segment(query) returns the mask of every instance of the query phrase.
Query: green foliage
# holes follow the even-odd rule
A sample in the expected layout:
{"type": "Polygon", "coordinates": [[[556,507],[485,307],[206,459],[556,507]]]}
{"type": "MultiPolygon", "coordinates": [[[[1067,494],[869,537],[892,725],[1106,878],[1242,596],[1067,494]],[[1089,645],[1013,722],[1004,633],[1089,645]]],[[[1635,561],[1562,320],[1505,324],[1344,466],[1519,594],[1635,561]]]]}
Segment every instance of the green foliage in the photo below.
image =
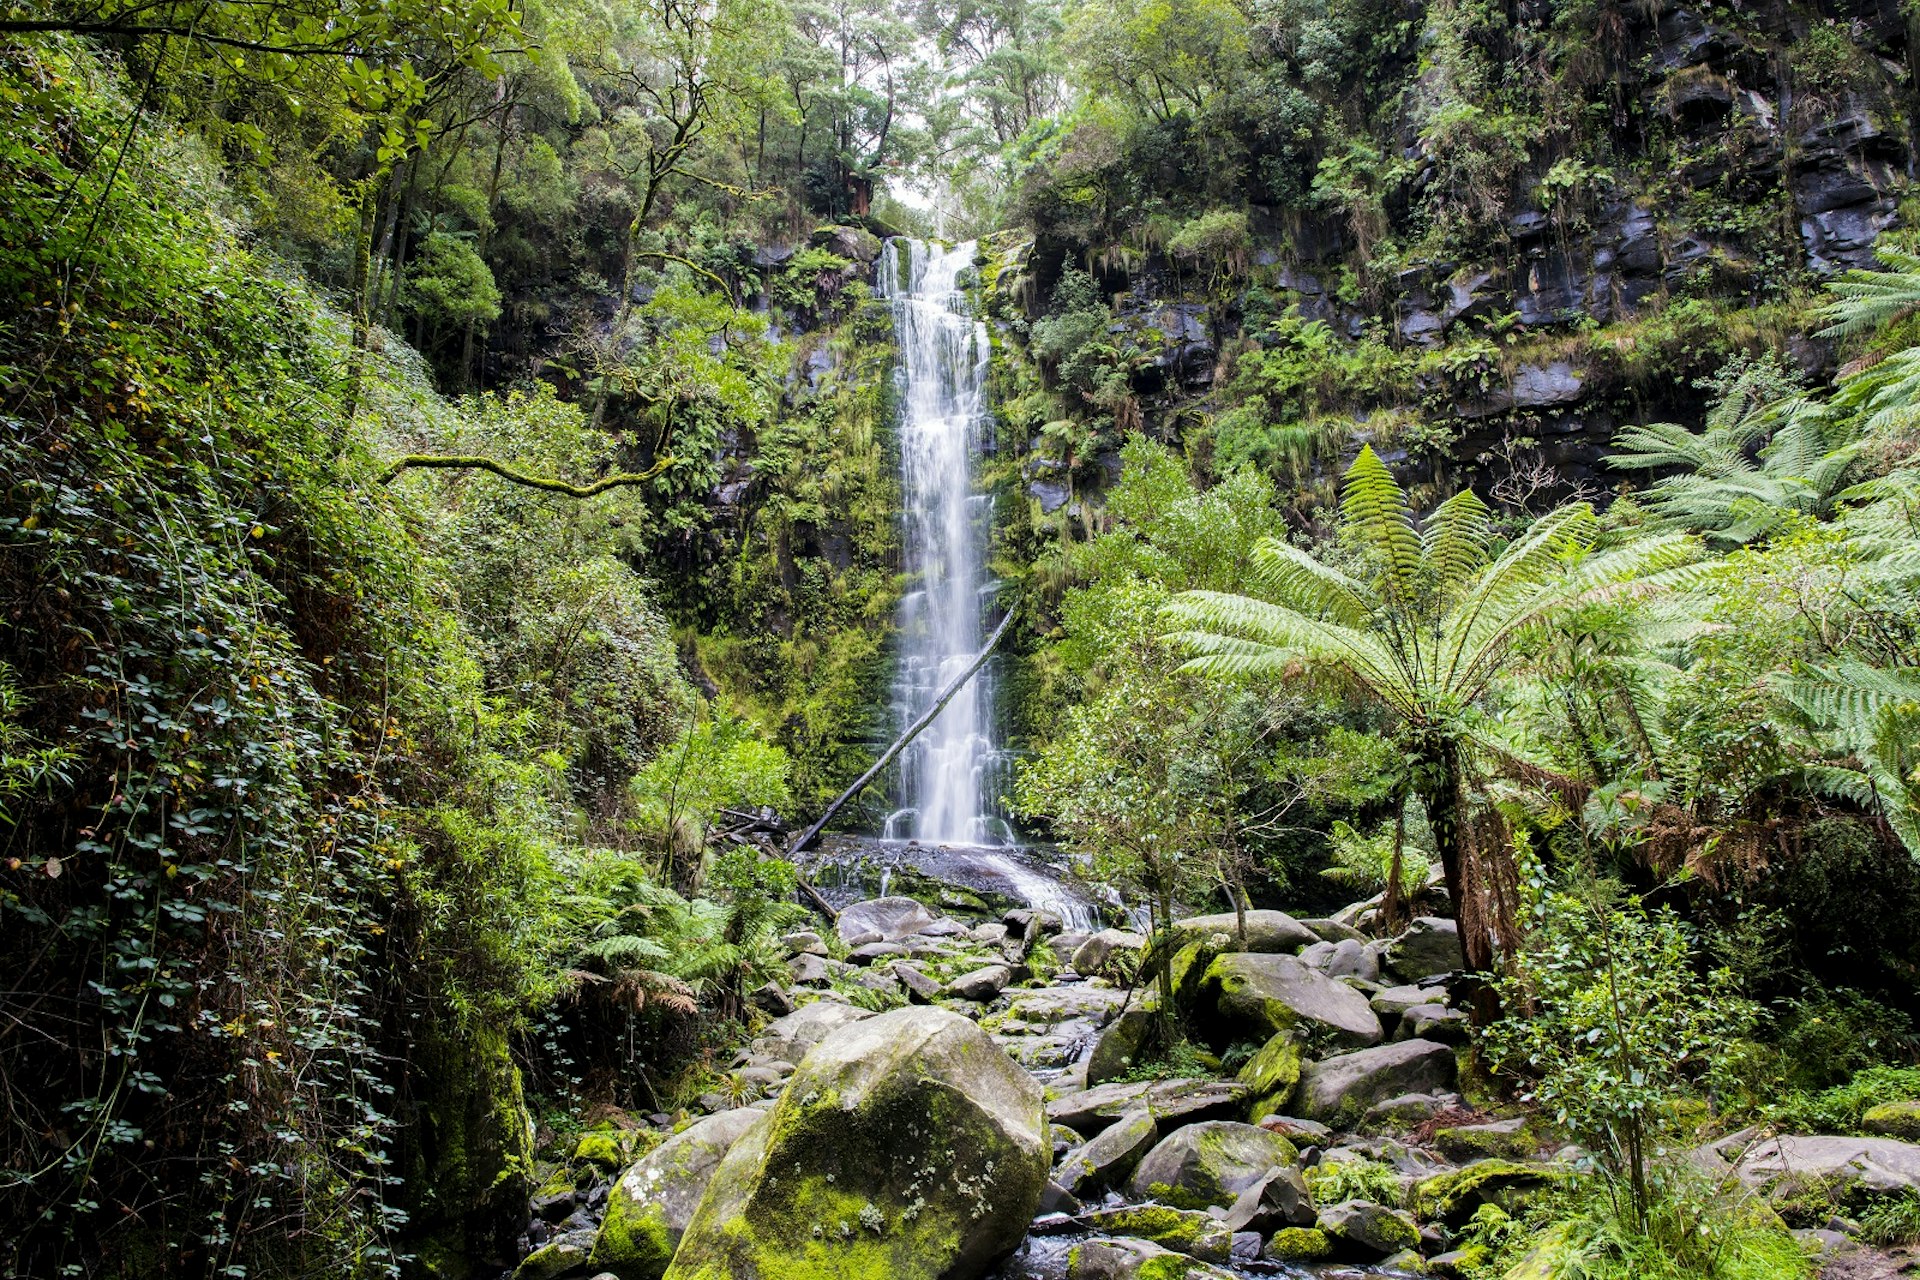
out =
{"type": "Polygon", "coordinates": [[[1884,1246],[1905,1246],[1920,1242],[1920,1195],[1910,1193],[1874,1198],[1858,1215],[1861,1236],[1869,1242],[1884,1246]]]}
{"type": "Polygon", "coordinates": [[[690,726],[675,743],[670,743],[632,780],[638,823],[650,842],[668,856],[682,883],[697,883],[697,876],[683,866],[690,861],[696,871],[708,829],[724,808],[752,809],[764,806],[779,810],[791,803],[787,785],[788,761],[784,750],[761,739],[746,722],[717,710],[713,715],[690,726]]]}
{"type": "Polygon", "coordinates": [[[1767,1119],[1791,1131],[1813,1133],[1860,1133],[1861,1119],[1867,1110],[1882,1104],[1920,1097],[1920,1067],[1877,1065],[1859,1071],[1844,1083],[1816,1092],[1788,1091],[1770,1102],[1763,1111],[1767,1119]]]}
{"type": "Polygon", "coordinates": [[[430,324],[456,328],[491,323],[501,315],[501,295],[489,268],[467,239],[436,230],[427,236],[407,270],[406,299],[408,306],[430,324]]]}
{"type": "Polygon", "coordinates": [[[1598,1156],[1607,1174],[1623,1184],[1633,1222],[1649,1222],[1659,1207],[1648,1181],[1669,1104],[1694,1088],[1707,1069],[1708,1053],[1750,1024],[1754,1011],[1730,990],[1730,975],[1722,969],[1702,978],[1693,968],[1694,949],[1683,925],[1671,911],[1650,912],[1602,884],[1583,885],[1579,893],[1555,888],[1535,866],[1530,877],[1532,941],[1503,985],[1511,1014],[1487,1032],[1483,1043],[1498,1068],[1521,1079],[1523,1094],[1598,1156]]]}
{"type": "Polygon", "coordinates": [[[809,312],[815,311],[838,296],[851,278],[853,264],[828,250],[816,247],[808,247],[797,252],[776,277],[774,291],[775,299],[786,306],[809,312]]]}
{"type": "MultiPolygon", "coordinates": [[[[1386,886],[1391,875],[1395,857],[1396,825],[1389,820],[1370,836],[1361,834],[1344,821],[1335,820],[1331,833],[1333,865],[1321,871],[1322,876],[1361,896],[1377,893],[1386,886]]],[[[1410,897],[1426,883],[1432,864],[1429,854],[1409,844],[1400,848],[1401,892],[1410,897]]]]}
{"type": "Polygon", "coordinates": [[[1323,1161],[1306,1171],[1306,1180],[1316,1204],[1329,1205],[1352,1199],[1360,1199],[1396,1207],[1404,1197],[1399,1176],[1392,1166],[1367,1159],[1323,1161]]]}
{"type": "Polygon", "coordinates": [[[1644,1213],[1636,1212],[1603,1181],[1582,1180],[1529,1216],[1541,1229],[1533,1236],[1507,1235],[1499,1253],[1474,1274],[1497,1277],[1509,1266],[1519,1275],[1576,1276],[1604,1280],[1799,1280],[1812,1274],[1810,1258],[1773,1212],[1738,1189],[1713,1185],[1683,1163],[1662,1166],[1652,1179],[1644,1213]]]}

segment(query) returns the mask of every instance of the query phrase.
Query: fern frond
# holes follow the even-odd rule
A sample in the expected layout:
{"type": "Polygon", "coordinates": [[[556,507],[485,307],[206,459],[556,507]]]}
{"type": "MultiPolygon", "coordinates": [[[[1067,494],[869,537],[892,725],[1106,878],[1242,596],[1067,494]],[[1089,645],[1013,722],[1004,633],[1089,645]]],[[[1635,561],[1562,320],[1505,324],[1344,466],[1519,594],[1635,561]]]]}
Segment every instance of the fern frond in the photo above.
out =
{"type": "Polygon", "coordinates": [[[1456,586],[1467,581],[1487,563],[1492,536],[1491,511],[1471,489],[1463,489],[1447,499],[1429,517],[1421,536],[1423,559],[1435,589],[1449,595],[1456,586]]]}
{"type": "Polygon", "coordinates": [[[1271,537],[1261,539],[1251,554],[1253,577],[1262,594],[1308,617],[1325,617],[1347,627],[1365,626],[1374,609],[1368,590],[1363,584],[1287,542],[1271,537]]]}
{"type": "Polygon", "coordinates": [[[1366,548],[1381,576],[1386,595],[1398,606],[1410,606],[1418,595],[1421,564],[1421,546],[1405,491],[1369,445],[1365,445],[1344,476],[1341,505],[1341,528],[1366,548]]]}
{"type": "Polygon", "coordinates": [[[1883,327],[1920,308],[1920,257],[1887,245],[1876,245],[1875,255],[1892,270],[1854,269],[1827,286],[1835,299],[1821,307],[1819,313],[1829,324],[1815,335],[1824,338],[1844,338],[1883,327]]]}

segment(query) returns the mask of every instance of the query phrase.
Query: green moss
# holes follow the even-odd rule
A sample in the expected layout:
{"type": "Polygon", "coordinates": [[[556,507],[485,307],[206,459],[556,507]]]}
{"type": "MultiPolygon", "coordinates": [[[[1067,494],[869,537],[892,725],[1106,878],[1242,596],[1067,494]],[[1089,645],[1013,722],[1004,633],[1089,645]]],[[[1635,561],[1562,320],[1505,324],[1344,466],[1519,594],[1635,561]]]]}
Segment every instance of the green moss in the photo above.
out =
{"type": "Polygon", "coordinates": [[[1005,1141],[993,1123],[950,1089],[891,1078],[844,1108],[836,1091],[791,1085],[759,1138],[750,1133],[721,1166],[666,1273],[670,1280],[725,1280],[748,1274],[763,1280],[811,1280],[816,1277],[933,1279],[953,1263],[972,1229],[984,1219],[1015,1217],[1023,1224],[1043,1188],[1048,1166],[1042,1152],[1032,1161],[979,1160],[978,1153],[1002,1150],[1005,1141]]]}
{"type": "Polygon", "coordinates": [[[580,1138],[571,1156],[575,1163],[590,1164],[608,1172],[616,1172],[626,1164],[628,1153],[618,1134],[610,1131],[588,1132],[580,1138]]]}
{"type": "Polygon", "coordinates": [[[1178,1209],[1162,1205],[1141,1205],[1121,1209],[1098,1212],[1090,1218],[1096,1230],[1104,1233],[1147,1240],[1190,1256],[1212,1261],[1224,1261],[1230,1254],[1232,1233],[1221,1221],[1204,1212],[1178,1209]]]}
{"type": "Polygon", "coordinates": [[[1255,1123],[1267,1114],[1284,1112],[1290,1102],[1300,1077],[1304,1054],[1302,1048],[1288,1032],[1275,1035],[1243,1065],[1238,1078],[1256,1091],[1257,1097],[1249,1111],[1249,1121],[1255,1123]]]}
{"type": "Polygon", "coordinates": [[[599,1270],[611,1271],[625,1280],[659,1280],[672,1258],[676,1243],[661,1206],[654,1204],[637,1204],[617,1195],[609,1200],[607,1212],[593,1246],[589,1265],[599,1270]]]}
{"type": "Polygon", "coordinates": [[[1316,1228],[1286,1227],[1275,1232],[1266,1246],[1266,1256],[1274,1260],[1301,1261],[1327,1258],[1332,1252],[1332,1242],[1326,1232],[1316,1228]]]}
{"type": "Polygon", "coordinates": [[[1411,1205],[1416,1216],[1423,1220],[1437,1220],[1457,1225],[1467,1220],[1480,1205],[1492,1203],[1511,1211],[1530,1194],[1563,1176],[1556,1171],[1498,1158],[1481,1161],[1422,1181],[1413,1190],[1411,1205]]]}
{"type": "Polygon", "coordinates": [[[1520,1160],[1532,1155],[1539,1145],[1538,1139],[1527,1125],[1511,1133],[1474,1126],[1440,1128],[1434,1132],[1432,1144],[1453,1161],[1467,1161],[1492,1158],[1520,1160]]]}
{"type": "Polygon", "coordinates": [[[1862,1116],[1861,1127],[1865,1132],[1912,1142],[1920,1140],[1920,1100],[1903,1100],[1870,1107],[1862,1116]]]}

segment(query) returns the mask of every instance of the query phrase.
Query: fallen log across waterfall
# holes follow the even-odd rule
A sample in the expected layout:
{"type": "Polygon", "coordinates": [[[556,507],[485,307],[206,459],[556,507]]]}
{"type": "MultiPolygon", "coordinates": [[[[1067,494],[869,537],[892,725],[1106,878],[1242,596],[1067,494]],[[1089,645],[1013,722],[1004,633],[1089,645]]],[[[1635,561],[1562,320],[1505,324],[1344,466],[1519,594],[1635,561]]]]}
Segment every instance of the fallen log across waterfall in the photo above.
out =
{"type": "MultiPolygon", "coordinates": [[[[1010,627],[1017,609],[1010,607],[985,644],[962,671],[940,693],[929,708],[911,724],[863,774],[828,805],[817,820],[800,833],[788,848],[787,855],[790,859],[805,851],[816,839],[841,808],[869,784],[913,739],[933,722],[945,707],[983,666],[1010,627]]],[[[803,879],[800,883],[803,891],[829,919],[837,918],[837,913],[813,887],[803,879]]]]}

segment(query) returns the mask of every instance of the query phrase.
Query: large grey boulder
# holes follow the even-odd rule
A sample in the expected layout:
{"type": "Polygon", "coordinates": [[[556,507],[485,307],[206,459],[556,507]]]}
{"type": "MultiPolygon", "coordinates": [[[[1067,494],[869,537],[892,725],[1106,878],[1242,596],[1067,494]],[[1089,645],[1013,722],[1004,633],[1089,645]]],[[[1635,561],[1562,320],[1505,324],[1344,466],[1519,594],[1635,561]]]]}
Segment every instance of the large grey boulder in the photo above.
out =
{"type": "Polygon", "coordinates": [[[820,1000],[808,1004],[768,1025],[752,1043],[753,1052],[762,1057],[796,1063],[813,1047],[831,1033],[849,1024],[874,1016],[871,1011],[827,1000],[820,1000]]]}
{"type": "Polygon", "coordinates": [[[949,993],[960,998],[980,1002],[990,1001],[1003,990],[1011,979],[1011,970],[1005,965],[989,965],[955,978],[949,982],[947,989],[949,993]]]}
{"type": "Polygon", "coordinates": [[[1267,1236],[1279,1228],[1313,1226],[1317,1216],[1308,1187],[1301,1172],[1289,1166],[1272,1168],[1256,1182],[1243,1190],[1225,1215],[1224,1223],[1234,1232],[1251,1230],[1267,1236]]]}
{"type": "Polygon", "coordinates": [[[627,1169],[609,1191],[605,1217],[593,1242],[590,1265],[603,1271],[613,1271],[624,1280],[655,1280],[663,1274],[713,1174],[728,1151],[764,1115],[760,1110],[741,1108],[709,1116],[671,1138],[627,1169]]]}
{"type": "Polygon", "coordinates": [[[1403,982],[1416,983],[1423,979],[1456,971],[1463,966],[1457,927],[1454,921],[1437,917],[1418,917],[1393,942],[1385,954],[1385,969],[1403,982]]]}
{"type": "Polygon", "coordinates": [[[1146,946],[1146,939],[1138,933],[1114,929],[1104,929],[1088,938],[1073,952],[1068,966],[1081,975],[1094,975],[1102,972],[1116,955],[1136,956],[1146,946]]]}
{"type": "Polygon", "coordinates": [[[979,1276],[1020,1243],[1048,1180],[1050,1149],[1040,1087],[970,1020],[945,1009],[910,1006],[841,1027],[809,1052],[768,1117],[737,1142],[716,1171],[666,1274],[669,1280],[732,1280],[736,1277],[884,1275],[901,1280],[943,1280],[979,1276]]]}
{"type": "Polygon", "coordinates": [[[1132,1111],[1146,1108],[1165,1129],[1171,1124],[1230,1117],[1241,1112],[1249,1090],[1241,1082],[1178,1078],[1155,1082],[1115,1082],[1058,1097],[1047,1104],[1048,1120],[1090,1134],[1101,1130],[1132,1111]]]}
{"type": "Polygon", "coordinates": [[[935,918],[925,906],[916,900],[904,897],[885,897],[852,904],[841,911],[835,924],[841,941],[850,948],[874,942],[893,942],[918,933],[935,922],[935,918]]]}
{"type": "Polygon", "coordinates": [[[1228,940],[1223,948],[1258,953],[1293,952],[1319,941],[1319,935],[1286,912],[1262,909],[1245,912],[1245,941],[1243,947],[1236,934],[1237,916],[1232,912],[1176,920],[1172,926],[1175,949],[1193,942],[1204,942],[1217,935],[1226,935],[1228,940]]]}
{"type": "Polygon", "coordinates": [[[1346,939],[1335,943],[1326,963],[1320,967],[1331,978],[1353,977],[1369,982],[1377,981],[1381,975],[1380,962],[1376,954],[1359,940],[1346,939]]]}
{"type": "Polygon", "coordinates": [[[1270,1168],[1296,1164],[1299,1152],[1287,1138],[1255,1126],[1228,1121],[1212,1121],[1188,1125],[1173,1131],[1142,1158],[1127,1186],[1130,1194],[1139,1199],[1154,1199],[1181,1208],[1229,1207],[1249,1187],[1260,1181],[1270,1168]]]}
{"type": "Polygon", "coordinates": [[[1756,1143],[1739,1153],[1732,1169],[1744,1185],[1767,1196],[1779,1208],[1813,1198],[1825,1203],[1840,1201],[1855,1193],[1883,1195],[1920,1191],[1920,1145],[1883,1138],[1822,1135],[1781,1135],[1756,1143]]]}
{"type": "Polygon", "coordinates": [[[1301,1117],[1348,1128],[1375,1105],[1403,1094],[1432,1093],[1452,1087],[1457,1072],[1454,1051],[1446,1045],[1415,1039],[1369,1048],[1308,1064],[1303,1070],[1292,1106],[1301,1117]]]}
{"type": "Polygon", "coordinates": [[[1313,969],[1296,957],[1281,954],[1229,953],[1215,957],[1202,982],[1203,999],[1210,997],[1217,1017],[1233,1032],[1254,1034],[1264,1039],[1284,1031],[1325,1031],[1339,1044],[1370,1045],[1382,1039],[1382,1026],[1364,994],[1313,969]]]}
{"type": "Polygon", "coordinates": [[[1418,1226],[1410,1214],[1365,1200],[1350,1200],[1321,1209],[1315,1226],[1334,1240],[1352,1246],[1358,1251],[1381,1257],[1417,1247],[1420,1239],[1418,1226]]]}
{"type": "Polygon", "coordinates": [[[1078,1194],[1084,1189],[1106,1188],[1120,1184],[1158,1140],[1158,1127],[1151,1113],[1143,1107],[1127,1114],[1063,1158],[1054,1178],[1068,1191],[1078,1194]]]}

